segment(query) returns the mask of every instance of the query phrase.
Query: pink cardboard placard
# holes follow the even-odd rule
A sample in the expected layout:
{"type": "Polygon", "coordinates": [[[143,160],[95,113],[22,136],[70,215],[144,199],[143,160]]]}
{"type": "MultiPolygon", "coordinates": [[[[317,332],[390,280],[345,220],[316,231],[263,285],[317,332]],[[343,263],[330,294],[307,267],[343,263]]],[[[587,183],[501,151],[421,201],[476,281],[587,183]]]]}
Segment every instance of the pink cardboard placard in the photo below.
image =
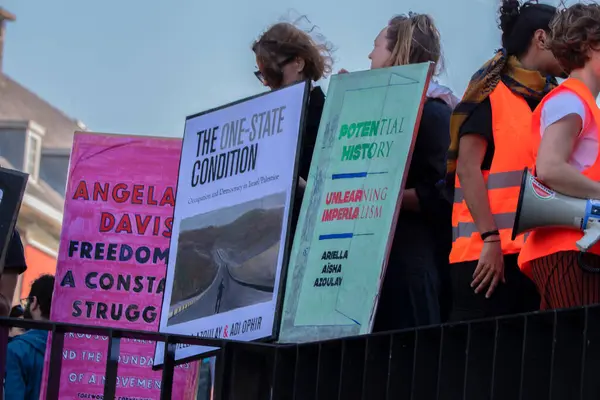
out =
{"type": "MultiPolygon", "coordinates": [[[[84,133],[76,133],[71,156],[53,302],[51,310],[51,321],[150,331],[158,331],[172,220],[181,144],[181,139],[84,133]]],[[[102,398],[108,341],[106,337],[72,334],[65,334],[59,398],[65,399],[102,398]]],[[[161,371],[152,371],[155,342],[122,339],[117,384],[117,398],[144,399],[160,399],[161,371]]],[[[194,399],[198,362],[178,366],[175,371],[172,399],[194,399]]],[[[47,349],[41,400],[45,398],[45,386],[48,375],[50,340],[47,349]]]]}

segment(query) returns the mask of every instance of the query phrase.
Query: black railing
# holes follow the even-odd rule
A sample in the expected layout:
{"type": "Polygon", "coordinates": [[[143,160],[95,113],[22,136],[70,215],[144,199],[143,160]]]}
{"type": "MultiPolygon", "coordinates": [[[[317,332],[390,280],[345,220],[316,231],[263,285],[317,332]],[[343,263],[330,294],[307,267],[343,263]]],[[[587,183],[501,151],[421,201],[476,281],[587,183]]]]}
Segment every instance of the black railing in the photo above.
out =
{"type": "MultiPolygon", "coordinates": [[[[218,347],[215,383],[215,399],[222,400],[306,400],[351,400],[408,399],[412,400],[449,399],[538,400],[600,399],[600,306],[528,314],[457,324],[450,324],[382,334],[375,334],[328,341],[294,345],[279,345],[193,338],[183,336],[63,324],[37,323],[20,320],[0,319],[0,345],[5,354],[9,325],[53,331],[50,375],[47,390],[47,400],[57,400],[64,333],[71,332],[108,336],[109,356],[106,363],[105,399],[113,399],[115,391],[120,338],[129,338],[164,342],[167,354],[163,374],[161,399],[170,399],[174,364],[174,345],[179,343],[218,347]]],[[[0,364],[0,373],[4,373],[4,360],[0,364]]]]}
{"type": "Polygon", "coordinates": [[[268,348],[256,348],[244,344],[232,343],[225,346],[217,367],[217,399],[238,400],[278,399],[359,400],[399,399],[414,400],[484,399],[503,400],[553,400],[600,399],[600,307],[585,308],[519,315],[476,322],[444,325],[384,334],[375,334],[324,342],[268,348]]]}
{"type": "MultiPolygon", "coordinates": [[[[44,321],[45,322],[7,318],[0,318],[0,355],[7,354],[8,336],[10,327],[18,327],[26,329],[32,329],[45,330],[52,333],[52,339],[50,349],[49,373],[46,389],[46,400],[59,400],[60,380],[64,346],[64,338],[66,333],[72,333],[92,335],[107,337],[107,350],[104,391],[103,392],[103,399],[115,399],[121,339],[133,339],[158,342],[165,346],[165,357],[162,371],[161,400],[170,400],[173,386],[173,380],[175,365],[175,345],[184,344],[224,348],[225,342],[236,343],[231,341],[207,338],[201,338],[152,332],[128,330],[44,321]]],[[[4,376],[6,368],[6,357],[2,356],[0,360],[0,376],[4,376]]],[[[257,348],[274,346],[267,344],[257,343],[252,345],[257,348]]],[[[3,385],[0,385],[0,399],[3,398],[4,390],[3,385]]]]}

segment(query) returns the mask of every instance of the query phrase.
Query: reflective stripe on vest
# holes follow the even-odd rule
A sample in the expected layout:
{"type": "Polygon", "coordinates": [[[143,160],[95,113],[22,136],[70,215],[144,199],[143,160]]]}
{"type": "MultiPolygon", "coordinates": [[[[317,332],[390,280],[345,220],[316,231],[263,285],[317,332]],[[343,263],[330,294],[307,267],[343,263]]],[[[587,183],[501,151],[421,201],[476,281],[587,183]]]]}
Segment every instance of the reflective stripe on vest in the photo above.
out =
{"type": "MultiPolygon", "coordinates": [[[[543,228],[532,231],[519,256],[519,265],[524,273],[531,276],[531,261],[540,258],[562,251],[578,251],[575,242],[582,238],[583,233],[572,229],[550,228],[543,228]]],[[[537,158],[537,151],[541,142],[540,127],[541,115],[544,104],[551,98],[563,92],[570,92],[576,94],[586,105],[586,120],[595,119],[596,125],[600,127],[600,111],[590,90],[579,80],[569,78],[547,95],[534,112],[532,122],[531,135],[532,154],[537,158]]],[[[600,181],[600,151],[594,164],[582,173],[589,178],[596,181],[600,181]]],[[[600,243],[593,246],[588,252],[600,255],[600,243]]]]}
{"type": "MultiPolygon", "coordinates": [[[[484,174],[484,179],[487,174],[486,186],[488,190],[515,187],[515,186],[520,187],[523,173],[522,169],[519,171],[511,171],[495,173],[491,174],[487,171],[482,171],[484,174]]],[[[459,187],[455,189],[454,196],[454,203],[459,203],[463,202],[464,198],[462,188],[459,187]]]]}
{"type": "MultiPolygon", "coordinates": [[[[503,253],[508,254],[518,253],[523,243],[523,236],[518,237],[515,241],[511,240],[512,231],[524,166],[533,166],[533,160],[528,143],[532,111],[526,101],[521,97],[514,94],[503,83],[499,83],[495,90],[490,94],[490,102],[492,110],[492,124],[495,150],[490,171],[482,171],[488,192],[490,207],[499,232],[503,253]]],[[[450,257],[450,263],[478,260],[483,246],[483,242],[466,204],[461,186],[457,176],[455,182],[454,204],[452,217],[453,233],[453,245],[450,257]]]]}

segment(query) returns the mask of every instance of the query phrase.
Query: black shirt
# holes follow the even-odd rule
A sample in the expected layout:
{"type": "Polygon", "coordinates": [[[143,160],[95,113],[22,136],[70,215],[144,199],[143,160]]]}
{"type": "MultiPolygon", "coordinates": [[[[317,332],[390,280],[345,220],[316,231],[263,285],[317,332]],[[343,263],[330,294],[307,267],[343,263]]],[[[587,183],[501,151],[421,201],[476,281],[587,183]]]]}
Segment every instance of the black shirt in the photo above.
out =
{"type": "MultiPolygon", "coordinates": [[[[459,138],[465,135],[471,134],[475,134],[479,135],[486,140],[488,144],[481,168],[483,170],[489,170],[494,156],[495,148],[493,135],[492,118],[492,111],[490,99],[488,98],[478,105],[464,123],[459,130],[459,138]]],[[[532,111],[537,107],[540,101],[530,99],[526,99],[532,111]]]]}
{"type": "Polygon", "coordinates": [[[442,196],[440,184],[444,179],[446,172],[446,156],[450,141],[449,129],[452,110],[446,103],[438,99],[427,99],[423,107],[422,115],[407,177],[405,189],[415,189],[419,202],[420,211],[401,210],[397,222],[394,238],[382,287],[374,325],[375,332],[403,329],[423,325],[440,323],[439,306],[441,280],[441,272],[448,268],[448,258],[452,244],[451,209],[452,205],[442,196]]]}
{"type": "MultiPolygon", "coordinates": [[[[317,86],[310,92],[305,119],[305,122],[301,145],[298,172],[299,177],[307,180],[318,134],[319,127],[324,106],[325,100],[325,96],[321,88],[317,86]]],[[[290,233],[294,235],[300,212],[303,196],[303,192],[296,187],[295,197],[293,205],[291,226],[290,233]]]]}
{"type": "Polygon", "coordinates": [[[8,245],[9,246],[6,255],[4,268],[9,270],[18,271],[18,274],[21,274],[26,271],[27,267],[24,254],[24,248],[22,243],[21,238],[16,228],[13,232],[12,237],[8,245]]]}
{"type": "MultiPolygon", "coordinates": [[[[452,108],[440,99],[427,99],[423,107],[422,115],[407,177],[405,189],[415,189],[419,200],[420,212],[414,212],[403,209],[400,213],[396,231],[405,230],[413,232],[409,247],[413,251],[418,252],[417,248],[421,248],[425,252],[429,252],[433,249],[447,255],[451,247],[451,204],[443,198],[440,188],[440,184],[444,179],[446,171],[446,160],[447,150],[450,144],[450,120],[452,108]],[[415,224],[424,225],[429,237],[421,237],[416,233],[415,224]]],[[[394,240],[394,247],[406,252],[405,245],[409,242],[402,244],[394,240]]]]}
{"type": "Polygon", "coordinates": [[[308,176],[315,146],[318,134],[319,127],[325,101],[325,96],[321,88],[317,86],[313,88],[309,95],[309,99],[305,122],[305,128],[302,138],[301,159],[300,157],[298,172],[299,176],[306,180],[308,176]]]}

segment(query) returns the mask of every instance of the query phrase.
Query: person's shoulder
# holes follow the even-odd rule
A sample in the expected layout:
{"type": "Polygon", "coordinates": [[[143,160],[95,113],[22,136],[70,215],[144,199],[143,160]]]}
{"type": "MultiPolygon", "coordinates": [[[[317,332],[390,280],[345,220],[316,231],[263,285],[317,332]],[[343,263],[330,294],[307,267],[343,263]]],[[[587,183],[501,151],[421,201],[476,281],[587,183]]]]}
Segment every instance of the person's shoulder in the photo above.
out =
{"type": "Polygon", "coordinates": [[[428,98],[424,103],[418,131],[417,142],[419,147],[425,146],[429,148],[432,146],[446,145],[445,140],[447,137],[449,141],[450,122],[452,111],[451,107],[443,101],[435,98],[428,98]]]}
{"type": "Polygon", "coordinates": [[[24,340],[23,336],[29,332],[26,332],[21,335],[15,336],[8,342],[7,351],[9,356],[17,357],[21,357],[25,355],[25,351],[30,345],[27,340],[24,340]]]}
{"type": "Polygon", "coordinates": [[[434,98],[428,98],[425,102],[423,106],[422,115],[421,120],[430,122],[443,121],[449,121],[452,114],[452,108],[446,103],[442,100],[434,98]]]}
{"type": "Polygon", "coordinates": [[[575,114],[580,116],[584,125],[586,125],[586,103],[575,93],[569,90],[565,90],[555,94],[549,98],[543,103],[541,112],[542,116],[542,126],[548,126],[563,118],[568,115],[575,114]]]}
{"type": "Polygon", "coordinates": [[[452,107],[445,102],[444,100],[436,98],[427,98],[424,104],[423,108],[423,112],[427,111],[431,113],[435,113],[452,114],[452,107]]]}
{"type": "Polygon", "coordinates": [[[313,96],[316,98],[325,100],[325,94],[321,87],[317,85],[315,85],[311,92],[311,96],[313,96]]]}
{"type": "Polygon", "coordinates": [[[19,349],[24,352],[34,349],[44,351],[47,341],[48,336],[48,332],[43,330],[32,329],[20,335],[14,337],[12,341],[8,344],[13,346],[14,349],[19,349]]]}
{"type": "Polygon", "coordinates": [[[485,114],[490,116],[491,118],[492,108],[491,101],[489,97],[487,97],[482,101],[478,104],[474,105],[472,110],[471,115],[478,115],[485,114]]]}
{"type": "Polygon", "coordinates": [[[462,107],[462,112],[468,115],[458,131],[460,136],[476,133],[487,137],[491,136],[492,128],[492,111],[491,102],[489,97],[479,103],[475,104],[466,104],[462,103],[460,107],[462,107]]]}
{"type": "Polygon", "coordinates": [[[323,108],[324,106],[326,96],[320,86],[315,86],[310,92],[309,96],[309,100],[310,104],[312,107],[323,108]]]}
{"type": "Polygon", "coordinates": [[[582,98],[574,92],[569,90],[563,90],[553,95],[547,100],[543,106],[545,108],[550,108],[555,107],[557,108],[566,107],[570,109],[576,108],[580,108],[584,109],[585,104],[582,98]]]}

